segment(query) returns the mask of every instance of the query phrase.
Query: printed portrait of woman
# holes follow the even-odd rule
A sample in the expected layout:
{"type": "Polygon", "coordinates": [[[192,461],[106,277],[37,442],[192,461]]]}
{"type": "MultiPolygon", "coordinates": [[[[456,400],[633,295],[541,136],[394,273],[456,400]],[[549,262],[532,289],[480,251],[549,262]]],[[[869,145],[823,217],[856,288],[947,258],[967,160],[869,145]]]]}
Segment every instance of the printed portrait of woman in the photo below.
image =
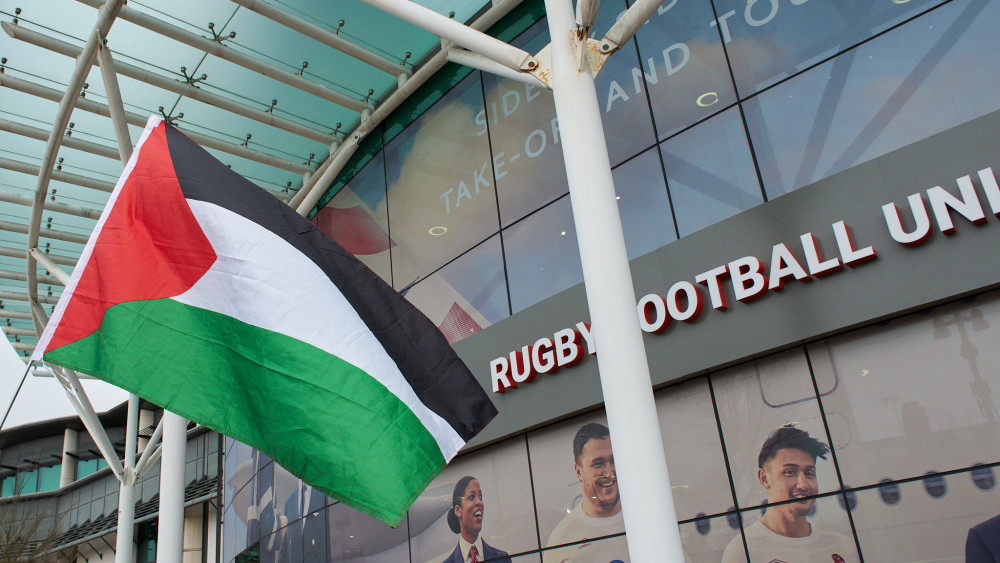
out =
{"type": "Polygon", "coordinates": [[[488,545],[481,537],[485,508],[483,493],[479,481],[471,476],[464,476],[456,483],[452,497],[452,506],[446,517],[451,530],[459,536],[455,550],[441,563],[475,563],[487,561],[502,563],[511,563],[508,553],[488,545]]]}

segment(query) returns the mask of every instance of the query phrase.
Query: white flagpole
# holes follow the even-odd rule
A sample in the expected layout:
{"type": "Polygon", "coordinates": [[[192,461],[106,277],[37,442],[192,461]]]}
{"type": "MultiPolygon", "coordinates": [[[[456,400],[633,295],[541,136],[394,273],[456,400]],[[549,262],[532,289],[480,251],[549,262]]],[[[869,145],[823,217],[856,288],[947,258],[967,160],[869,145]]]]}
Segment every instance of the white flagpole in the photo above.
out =
{"type": "Polygon", "coordinates": [[[684,559],[642,337],[636,306],[636,302],[593,76],[584,56],[587,33],[578,34],[571,0],[545,0],[551,39],[551,79],[583,269],[587,298],[599,353],[597,357],[616,466],[630,557],[634,563],[672,562],[683,563],[684,559]]]}
{"type": "Polygon", "coordinates": [[[116,563],[131,563],[133,559],[133,538],[136,495],[136,476],[135,469],[137,446],[139,399],[135,394],[129,394],[128,399],[124,454],[124,468],[119,489],[119,496],[115,558],[116,563]]]}
{"type": "Polygon", "coordinates": [[[183,555],[184,503],[184,472],[187,428],[187,421],[178,415],[165,410],[163,416],[162,456],[160,462],[159,514],[156,561],[160,563],[181,563],[183,555]]]}
{"type": "MultiPolygon", "coordinates": [[[[125,440],[124,467],[119,490],[119,508],[117,524],[116,549],[116,563],[131,563],[133,559],[133,543],[136,494],[136,464],[138,433],[139,398],[133,394],[129,394],[125,440]]],[[[132,155],[133,147],[129,132],[113,59],[103,36],[99,36],[100,40],[97,49],[97,60],[101,71],[122,165],[126,166],[132,155]]]]}

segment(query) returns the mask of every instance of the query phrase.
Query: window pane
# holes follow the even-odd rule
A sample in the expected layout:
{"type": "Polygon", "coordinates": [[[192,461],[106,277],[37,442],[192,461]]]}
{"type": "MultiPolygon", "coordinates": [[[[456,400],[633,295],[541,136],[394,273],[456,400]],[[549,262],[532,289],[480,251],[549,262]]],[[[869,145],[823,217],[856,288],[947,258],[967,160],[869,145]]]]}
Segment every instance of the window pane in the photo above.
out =
{"type": "Polygon", "coordinates": [[[227,507],[233,500],[235,493],[243,488],[254,476],[258,468],[256,464],[257,456],[254,456],[252,448],[240,442],[227,438],[232,444],[231,448],[225,456],[225,466],[224,470],[225,478],[224,486],[225,502],[227,507]]]}
{"type": "Polygon", "coordinates": [[[79,460],[77,463],[76,479],[78,480],[96,472],[98,460],[96,459],[89,460],[79,460]]]}
{"type": "Polygon", "coordinates": [[[618,205],[629,259],[633,259],[663,246],[676,239],[669,201],[656,149],[651,149],[613,170],[613,179],[618,199],[618,205]]]}
{"type": "MultiPolygon", "coordinates": [[[[604,416],[600,414],[576,419],[530,434],[528,440],[532,469],[532,479],[535,490],[540,537],[544,547],[558,546],[586,539],[599,538],[624,532],[613,454],[604,416]],[[579,456],[575,456],[574,443],[581,444],[579,456]]],[[[616,559],[627,560],[627,546],[623,535],[600,542],[590,542],[543,553],[543,561],[561,561],[568,557],[588,561],[612,561],[616,559]]]]}
{"type": "Polygon", "coordinates": [[[247,487],[236,493],[234,498],[224,512],[223,535],[223,554],[225,560],[232,560],[235,555],[243,550],[251,543],[255,542],[259,534],[251,497],[251,488],[247,487]]]}
{"type": "Polygon", "coordinates": [[[881,479],[919,476],[930,470],[944,471],[1000,461],[1000,414],[991,390],[1000,388],[1000,351],[995,344],[1000,336],[1000,295],[994,292],[970,301],[954,303],[810,346],[809,355],[818,378],[840,381],[836,391],[824,400],[830,424],[844,481],[857,485],[878,483],[881,479]]]}
{"type": "MultiPolygon", "coordinates": [[[[334,562],[347,561],[362,561],[374,563],[395,563],[408,560],[409,554],[408,537],[408,528],[405,518],[395,530],[382,522],[357,510],[338,503],[330,506],[326,510],[330,555],[328,561],[334,562]]],[[[319,555],[314,551],[313,556],[319,555]]]]}
{"type": "Polygon", "coordinates": [[[365,264],[384,280],[391,284],[390,248],[394,243],[389,239],[386,197],[384,157],[380,150],[372,160],[339,191],[333,199],[318,212],[312,221],[324,233],[365,264]]]}
{"type": "Polygon", "coordinates": [[[505,230],[503,236],[510,288],[512,309],[515,313],[576,284],[583,280],[579,251],[569,198],[564,197],[505,230]]]}
{"type": "Polygon", "coordinates": [[[543,563],[572,563],[577,561],[596,562],[608,561],[612,563],[616,561],[628,561],[628,543],[624,534],[619,536],[543,551],[542,556],[543,563]]]}
{"type": "MultiPolygon", "coordinates": [[[[767,194],[771,199],[1000,108],[1000,98],[983,94],[1000,88],[1000,74],[986,70],[1000,67],[1000,36],[994,32],[1000,24],[1000,4],[962,0],[945,5],[891,32],[815,68],[746,102],[747,120],[767,194]]],[[[822,4],[811,0],[803,6],[822,4]]]]}
{"type": "MultiPolygon", "coordinates": [[[[726,515],[715,517],[703,517],[691,522],[680,525],[680,534],[683,549],[687,563],[719,563],[728,544],[735,540],[742,549],[742,541],[739,536],[738,520],[733,515],[726,515]],[[731,522],[736,522],[736,528],[732,527],[731,522]]],[[[673,472],[670,477],[673,481],[673,472]]]]}
{"type": "Polygon", "coordinates": [[[680,385],[670,387],[656,394],[656,404],[670,479],[673,491],[673,499],[678,520],[693,519],[700,514],[715,514],[724,512],[734,505],[729,483],[709,388],[706,378],[702,377],[680,385]]]}
{"type": "Polygon", "coordinates": [[[18,494],[24,494],[33,493],[38,491],[38,470],[33,470],[31,471],[18,473],[17,477],[16,490],[18,494]]]}
{"type": "Polygon", "coordinates": [[[405,293],[407,299],[421,310],[442,332],[452,344],[508,316],[507,286],[505,281],[499,234],[463,255],[426,279],[416,284],[405,293]]]}
{"type": "MultiPolygon", "coordinates": [[[[762,516],[762,510],[744,511],[742,517],[751,563],[762,563],[778,561],[791,561],[856,563],[860,561],[846,511],[839,495],[769,507],[762,516]],[[805,536],[791,535],[803,532],[805,536]],[[795,526],[804,526],[800,531],[795,526]]],[[[747,563],[743,538],[737,534],[728,545],[722,559],[724,563],[747,563]]],[[[912,561],[893,556],[886,559],[871,558],[874,561],[912,561]]]]}
{"type": "Polygon", "coordinates": [[[55,490],[59,488],[61,469],[61,464],[56,464],[58,465],[40,468],[38,488],[39,491],[48,491],[55,490]]]}
{"type": "MultiPolygon", "coordinates": [[[[486,74],[483,79],[487,95],[486,112],[477,118],[477,135],[489,132],[496,170],[502,223],[506,226],[566,193],[568,189],[559,130],[551,91],[486,74]]],[[[654,136],[642,75],[633,44],[628,44],[610,57],[595,82],[611,164],[619,163],[652,145],[654,136]]],[[[542,19],[511,43],[535,54],[548,43],[547,20],[542,19]]],[[[592,36],[601,36],[609,29],[618,13],[625,9],[624,2],[611,0],[602,3],[592,36]]]]}
{"type": "Polygon", "coordinates": [[[793,0],[788,2],[776,0],[716,0],[718,20],[711,22],[713,30],[717,27],[725,43],[739,90],[745,97],[870,37],[875,33],[918,13],[941,0],[917,0],[875,3],[867,0],[835,0],[819,1],[793,0]]]}
{"type": "Polygon", "coordinates": [[[427,488],[409,511],[413,560],[439,562],[449,558],[457,548],[459,535],[482,539],[484,552],[479,558],[491,558],[538,549],[538,544],[531,488],[525,484],[531,482],[525,440],[514,439],[453,461],[427,488]]]}
{"type": "MultiPolygon", "coordinates": [[[[653,145],[655,139],[646,92],[646,83],[641,76],[642,72],[634,42],[630,41],[609,58],[595,80],[598,102],[603,115],[603,123],[609,155],[613,166],[627,158],[653,145]]],[[[614,24],[617,17],[627,6],[620,0],[607,0],[601,4],[599,13],[590,37],[600,39],[614,24]]]]}
{"type": "Polygon", "coordinates": [[[279,509],[276,505],[276,500],[274,490],[274,472],[275,464],[271,462],[261,468],[254,479],[252,496],[254,503],[248,523],[249,533],[259,533],[257,537],[249,536],[250,542],[261,539],[261,553],[265,551],[266,538],[278,530],[281,524],[279,509]],[[256,531],[253,524],[254,516],[256,517],[256,531]]]}
{"type": "Polygon", "coordinates": [[[718,31],[707,23],[713,20],[712,6],[708,0],[667,0],[653,13],[648,24],[640,28],[637,38],[644,77],[649,93],[659,137],[663,139],[692,124],[736,102],[736,98],[718,31]]]}
{"type": "MultiPolygon", "coordinates": [[[[882,501],[877,490],[858,491],[858,507],[853,514],[863,555],[867,561],[988,561],[990,557],[977,556],[974,546],[977,542],[973,538],[973,551],[966,559],[966,543],[970,528],[990,518],[995,518],[1000,501],[1000,489],[982,490],[976,487],[968,472],[943,476],[947,493],[936,498],[929,495],[922,481],[899,483],[900,501],[895,505],[888,505],[882,501]]],[[[984,532],[988,536],[997,537],[995,527],[993,532],[984,532]]]]}
{"type": "Polygon", "coordinates": [[[772,480],[785,476],[782,467],[787,464],[798,466],[795,476],[804,475],[807,479],[798,485],[807,495],[839,490],[838,478],[829,453],[824,459],[816,457],[817,441],[827,447],[829,442],[816,399],[807,361],[801,349],[781,353],[712,375],[711,379],[715,392],[726,447],[739,507],[749,507],[786,500],[794,494],[790,487],[770,487],[759,479],[759,458],[763,452],[765,459],[763,470],[777,474],[772,480]],[[771,435],[780,438],[772,447],[765,449],[771,435]],[[814,463],[815,469],[807,471],[814,463]]]}
{"type": "Polygon", "coordinates": [[[278,513],[277,531],[272,538],[265,538],[261,543],[261,560],[288,561],[326,561],[327,528],[324,508],[331,502],[324,494],[306,484],[279,465],[275,464],[274,483],[275,509],[278,513]]]}
{"type": "Polygon", "coordinates": [[[731,109],[690,130],[661,143],[661,151],[678,228],[682,237],[757,205],[763,201],[738,109],[731,109]]]}
{"type": "Polygon", "coordinates": [[[424,116],[401,133],[385,148],[390,234],[394,245],[391,250],[394,288],[401,289],[427,276],[444,264],[499,231],[499,223],[488,137],[471,135],[477,130],[476,117],[484,109],[479,74],[473,73],[440,100],[424,116]]]}

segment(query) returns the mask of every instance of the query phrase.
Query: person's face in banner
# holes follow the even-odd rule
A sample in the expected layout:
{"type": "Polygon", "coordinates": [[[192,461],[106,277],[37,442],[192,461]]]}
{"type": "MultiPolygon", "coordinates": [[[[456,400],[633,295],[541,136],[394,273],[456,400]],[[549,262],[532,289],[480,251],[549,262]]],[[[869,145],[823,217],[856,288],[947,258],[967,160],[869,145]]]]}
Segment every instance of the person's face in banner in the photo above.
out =
{"type": "Polygon", "coordinates": [[[589,440],[583,447],[575,466],[577,477],[581,484],[585,512],[591,517],[604,517],[616,514],[620,509],[620,498],[617,483],[614,458],[610,438],[589,440]]]}
{"type": "MultiPolygon", "coordinates": [[[[766,490],[769,504],[787,500],[815,495],[819,489],[816,476],[815,459],[805,452],[794,448],[783,448],[778,450],[774,457],[765,462],[759,472],[759,480],[766,490]]],[[[794,516],[806,516],[816,499],[809,499],[776,507],[787,511],[794,516]]]]}
{"type": "Polygon", "coordinates": [[[484,509],[483,494],[478,480],[473,480],[467,485],[459,505],[455,506],[454,510],[459,522],[461,536],[470,543],[474,543],[482,529],[484,509]]]}

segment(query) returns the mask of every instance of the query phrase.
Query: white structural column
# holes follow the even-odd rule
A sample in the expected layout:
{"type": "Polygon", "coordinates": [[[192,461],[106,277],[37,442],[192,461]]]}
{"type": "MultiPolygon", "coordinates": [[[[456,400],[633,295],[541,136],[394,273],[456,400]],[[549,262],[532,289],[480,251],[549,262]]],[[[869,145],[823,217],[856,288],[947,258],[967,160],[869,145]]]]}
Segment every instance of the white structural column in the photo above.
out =
{"type": "Polygon", "coordinates": [[[597,357],[616,466],[630,556],[632,563],[680,563],[684,561],[646,356],[636,308],[636,302],[593,76],[587,64],[581,72],[574,13],[571,0],[545,0],[551,39],[551,79],[582,262],[585,286],[598,353],[597,357]]]}
{"type": "Polygon", "coordinates": [[[136,477],[135,472],[139,409],[139,398],[133,394],[129,394],[128,399],[124,452],[124,470],[120,484],[115,555],[115,563],[130,563],[134,560],[133,553],[133,540],[136,494],[136,477]]]}
{"type": "Polygon", "coordinates": [[[163,427],[162,452],[160,475],[159,513],[156,561],[160,563],[181,563],[183,555],[184,501],[184,470],[187,421],[178,415],[164,410],[162,422],[163,427]]]}
{"type": "Polygon", "coordinates": [[[64,431],[64,436],[60,480],[60,488],[67,486],[76,480],[77,460],[71,454],[78,448],[78,431],[67,427],[64,431]]]}
{"type": "MultiPolygon", "coordinates": [[[[129,393],[124,452],[123,471],[120,481],[119,504],[116,545],[116,563],[131,563],[133,559],[133,543],[136,490],[136,464],[139,409],[139,397],[129,393]]],[[[97,53],[97,58],[104,84],[120,159],[124,168],[130,159],[133,149],[116,73],[114,60],[104,37],[100,37],[97,53]]],[[[33,248],[33,253],[39,249],[33,248]]],[[[39,256],[32,254],[38,260],[39,256]]]]}

